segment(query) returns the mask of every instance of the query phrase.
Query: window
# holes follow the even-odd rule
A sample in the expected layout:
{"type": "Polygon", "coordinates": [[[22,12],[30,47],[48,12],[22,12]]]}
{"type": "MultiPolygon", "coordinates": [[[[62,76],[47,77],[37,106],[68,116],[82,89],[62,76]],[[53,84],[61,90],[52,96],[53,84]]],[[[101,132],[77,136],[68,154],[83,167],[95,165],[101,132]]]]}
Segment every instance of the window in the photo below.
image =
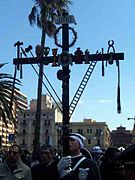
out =
{"type": "Polygon", "coordinates": [[[48,125],[50,125],[50,120],[48,120],[48,125]]]}
{"type": "Polygon", "coordinates": [[[26,123],[25,118],[23,121],[24,126],[26,123]]]}
{"type": "Polygon", "coordinates": [[[96,133],[101,133],[101,129],[96,129],[96,133]]]}
{"type": "Polygon", "coordinates": [[[47,128],[46,133],[47,135],[49,131],[49,130],[47,128]]]}
{"type": "Polygon", "coordinates": [[[97,139],[97,145],[100,146],[100,139],[97,139]]]}
{"type": "Polygon", "coordinates": [[[32,124],[35,125],[35,121],[34,119],[32,124]]]}
{"type": "Polygon", "coordinates": [[[23,117],[26,118],[26,114],[24,113],[23,117]]]}
{"type": "Polygon", "coordinates": [[[83,134],[83,130],[82,129],[78,129],[78,133],[81,134],[83,134]]]}
{"type": "Polygon", "coordinates": [[[88,139],[88,144],[91,144],[91,139],[88,139]]]}
{"type": "Polygon", "coordinates": [[[23,134],[26,134],[26,130],[24,128],[23,130],[23,134]]]}
{"type": "Polygon", "coordinates": [[[25,145],[25,139],[22,140],[22,145],[25,145]]]}
{"type": "Polygon", "coordinates": [[[50,120],[45,120],[45,123],[44,124],[49,126],[50,124],[50,120]]]}
{"type": "Polygon", "coordinates": [[[47,143],[47,146],[50,142],[50,137],[48,136],[45,142],[46,145],[47,143]]]}
{"type": "Polygon", "coordinates": [[[87,133],[89,134],[92,133],[92,129],[87,129],[87,133]]]}

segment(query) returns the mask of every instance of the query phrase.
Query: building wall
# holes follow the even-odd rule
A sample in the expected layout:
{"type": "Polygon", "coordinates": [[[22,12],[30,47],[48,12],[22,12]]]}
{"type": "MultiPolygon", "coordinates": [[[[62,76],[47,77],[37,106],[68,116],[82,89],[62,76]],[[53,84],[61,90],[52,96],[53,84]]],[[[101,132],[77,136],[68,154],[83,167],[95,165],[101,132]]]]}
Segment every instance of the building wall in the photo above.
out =
{"type": "MultiPolygon", "coordinates": [[[[41,144],[47,144],[47,143],[52,145],[59,150],[62,150],[62,114],[56,107],[54,108],[51,98],[46,97],[44,97],[49,95],[44,95],[42,101],[42,110],[41,119],[40,140],[41,144]]],[[[110,131],[106,123],[104,122],[98,122],[94,121],[91,119],[84,119],[83,122],[71,122],[70,125],[70,132],[78,132],[86,137],[85,146],[86,148],[91,149],[93,146],[98,145],[102,147],[108,147],[110,144],[110,131]]],[[[18,136],[17,140],[18,144],[20,144],[22,148],[26,148],[31,151],[33,150],[33,142],[34,136],[35,122],[36,104],[36,100],[32,100],[31,102],[30,100],[30,109],[28,109],[21,113],[18,117],[18,136]]]]}
{"type": "MultiPolygon", "coordinates": [[[[3,121],[2,117],[0,117],[0,138],[1,144],[5,149],[9,147],[11,144],[16,142],[16,136],[17,130],[14,125],[13,122],[8,119],[7,120],[7,127],[3,121]]],[[[27,109],[27,98],[23,93],[18,90],[15,90],[15,95],[18,99],[18,106],[17,106],[14,102],[12,107],[13,113],[15,118],[17,118],[19,110],[18,107],[19,105],[19,108],[23,109],[21,110],[27,109]]]]}
{"type": "MultiPolygon", "coordinates": [[[[49,96],[47,95],[43,95],[42,98],[42,106],[41,115],[40,134],[40,141],[41,145],[44,144],[49,144],[54,146],[55,148],[57,145],[57,131],[55,126],[55,122],[61,122],[62,120],[62,116],[61,112],[54,108],[53,103],[49,96]]],[[[37,104],[36,100],[32,100],[31,102],[30,100],[30,109],[28,109],[19,114],[18,119],[18,136],[17,140],[18,144],[20,144],[23,149],[27,149],[31,151],[33,150],[33,145],[34,135],[35,125],[36,117],[35,119],[36,109],[36,104],[37,104]]]]}
{"type": "Polygon", "coordinates": [[[94,121],[91,119],[84,119],[83,122],[71,122],[70,127],[70,132],[78,132],[86,137],[85,146],[86,148],[90,149],[94,146],[98,145],[102,147],[108,147],[110,144],[110,131],[106,123],[104,122],[98,122],[94,121]]]}
{"type": "Polygon", "coordinates": [[[131,144],[132,144],[132,132],[128,130],[126,130],[126,128],[121,126],[116,128],[118,129],[117,130],[113,130],[111,133],[112,145],[119,147],[123,147],[125,148],[131,144]]]}
{"type": "MultiPolygon", "coordinates": [[[[69,129],[70,133],[73,132],[77,132],[81,134],[86,137],[86,139],[84,143],[85,147],[89,150],[91,150],[91,148],[98,145],[99,146],[103,148],[110,146],[111,141],[110,136],[110,131],[106,123],[104,122],[98,122],[94,121],[91,119],[85,119],[81,122],[70,122],[70,127],[69,129]]],[[[58,130],[59,134],[58,136],[63,134],[62,133],[61,128],[62,130],[62,123],[57,123],[57,126],[60,127],[60,130],[58,130]]],[[[58,149],[62,151],[62,135],[61,137],[61,141],[57,141],[59,142],[58,147],[59,147],[58,149]]]]}

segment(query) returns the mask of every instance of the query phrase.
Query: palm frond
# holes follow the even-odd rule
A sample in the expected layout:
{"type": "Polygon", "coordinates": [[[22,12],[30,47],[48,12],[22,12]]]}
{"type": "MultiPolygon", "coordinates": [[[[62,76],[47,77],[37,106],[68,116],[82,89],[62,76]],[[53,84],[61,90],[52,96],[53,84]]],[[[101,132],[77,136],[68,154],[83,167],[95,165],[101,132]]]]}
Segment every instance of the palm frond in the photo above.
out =
{"type": "Polygon", "coordinates": [[[46,26],[46,32],[49,37],[53,37],[55,33],[56,29],[56,27],[51,21],[47,21],[46,26]]]}
{"type": "Polygon", "coordinates": [[[37,17],[37,27],[39,27],[41,29],[42,28],[40,16],[38,14],[37,17]]]}
{"type": "MultiPolygon", "coordinates": [[[[14,86],[15,91],[19,89],[16,86],[17,85],[19,85],[20,87],[21,83],[20,80],[16,79],[9,74],[4,73],[0,73],[0,115],[2,118],[2,119],[6,126],[7,126],[7,125],[9,121],[13,122],[16,127],[16,122],[15,115],[12,108],[14,107],[12,106],[11,108],[10,103],[12,95],[13,83],[15,79],[15,87],[14,86]]],[[[13,97],[13,102],[16,106],[20,106],[18,104],[19,98],[19,96],[18,98],[14,92],[13,97]]],[[[4,67],[0,64],[1,65],[0,67],[4,67]]],[[[4,62],[3,65],[5,65],[4,62]]]]}
{"type": "Polygon", "coordinates": [[[9,63],[1,63],[0,65],[0,69],[1,68],[5,65],[9,63]]]}
{"type": "Polygon", "coordinates": [[[36,6],[33,6],[33,7],[28,17],[30,24],[31,25],[35,24],[36,22],[37,9],[36,6]]]}

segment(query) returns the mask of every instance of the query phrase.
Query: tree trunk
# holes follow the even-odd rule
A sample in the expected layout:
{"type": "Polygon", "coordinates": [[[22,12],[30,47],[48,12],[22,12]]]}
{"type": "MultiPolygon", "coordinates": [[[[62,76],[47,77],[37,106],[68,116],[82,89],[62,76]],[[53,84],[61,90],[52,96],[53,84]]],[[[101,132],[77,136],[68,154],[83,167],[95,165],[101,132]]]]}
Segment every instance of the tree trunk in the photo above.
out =
{"type": "MultiPolygon", "coordinates": [[[[42,63],[40,63],[39,70],[38,84],[37,95],[37,105],[36,116],[35,131],[34,136],[35,134],[33,145],[34,145],[33,150],[34,152],[38,152],[40,147],[40,131],[41,127],[40,129],[41,125],[41,104],[42,100],[41,102],[42,94],[42,86],[43,78],[44,64],[42,63]]],[[[45,45],[45,41],[46,33],[44,27],[42,30],[41,45],[41,46],[43,50],[45,45]]],[[[42,56],[43,58],[43,53],[42,56]]]]}

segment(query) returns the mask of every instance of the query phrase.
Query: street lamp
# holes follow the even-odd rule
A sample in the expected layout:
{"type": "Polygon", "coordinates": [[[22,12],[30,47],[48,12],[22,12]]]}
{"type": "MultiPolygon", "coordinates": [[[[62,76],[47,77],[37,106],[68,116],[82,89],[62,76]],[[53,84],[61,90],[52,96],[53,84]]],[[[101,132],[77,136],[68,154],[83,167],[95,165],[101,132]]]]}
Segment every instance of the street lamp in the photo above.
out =
{"type": "Polygon", "coordinates": [[[127,120],[134,120],[135,122],[135,115],[133,118],[129,118],[128,116],[127,120]]]}
{"type": "Polygon", "coordinates": [[[133,118],[129,118],[128,116],[127,120],[134,120],[134,129],[135,127],[135,115],[133,118]]]}

